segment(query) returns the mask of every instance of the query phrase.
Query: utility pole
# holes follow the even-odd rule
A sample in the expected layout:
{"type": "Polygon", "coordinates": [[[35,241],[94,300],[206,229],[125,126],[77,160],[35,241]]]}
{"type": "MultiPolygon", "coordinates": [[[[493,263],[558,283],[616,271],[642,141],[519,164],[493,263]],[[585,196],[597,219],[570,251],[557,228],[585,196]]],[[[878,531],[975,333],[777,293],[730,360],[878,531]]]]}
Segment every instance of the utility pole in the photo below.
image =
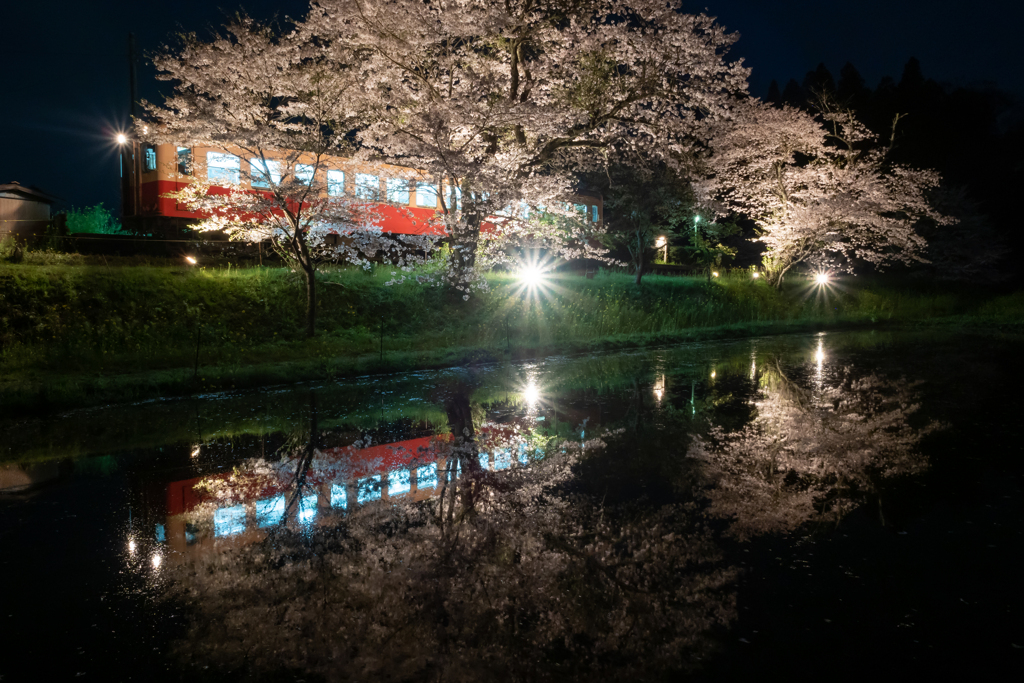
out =
{"type": "Polygon", "coordinates": [[[137,51],[134,33],[128,33],[128,52],[130,112],[129,128],[124,134],[127,139],[121,146],[122,221],[127,225],[129,217],[134,220],[138,215],[141,202],[141,185],[140,181],[141,165],[138,143],[132,129],[138,119],[137,64],[137,51]]]}
{"type": "Polygon", "coordinates": [[[137,57],[135,37],[133,33],[129,33],[128,40],[128,48],[130,100],[130,114],[134,122],[138,115],[137,104],[138,99],[137,88],[137,57]]]}

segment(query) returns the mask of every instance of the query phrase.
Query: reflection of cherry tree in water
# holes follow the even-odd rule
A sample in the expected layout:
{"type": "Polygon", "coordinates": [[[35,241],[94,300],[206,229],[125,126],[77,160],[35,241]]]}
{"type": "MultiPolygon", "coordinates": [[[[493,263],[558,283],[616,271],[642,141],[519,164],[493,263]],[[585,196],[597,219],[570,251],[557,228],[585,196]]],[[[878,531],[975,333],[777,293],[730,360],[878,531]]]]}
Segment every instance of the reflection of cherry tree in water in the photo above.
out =
{"type": "MultiPolygon", "coordinates": [[[[197,612],[190,637],[177,648],[185,660],[247,675],[289,670],[317,673],[328,680],[425,679],[440,680],[610,678],[641,672],[682,669],[709,648],[708,631],[733,619],[732,570],[725,567],[708,531],[682,506],[609,506],[571,491],[573,467],[586,452],[604,447],[603,441],[545,443],[545,452],[500,473],[480,466],[479,450],[517,447],[521,434],[504,444],[483,438],[487,425],[474,429],[473,411],[466,395],[457,393],[444,400],[454,438],[436,438],[427,457],[440,463],[434,496],[419,503],[400,498],[361,506],[302,530],[284,522],[263,541],[175,568],[175,595],[190,602],[197,612]]],[[[304,475],[294,477],[296,487],[321,475],[319,453],[300,447],[291,462],[306,462],[304,475]]]]}
{"type": "Polygon", "coordinates": [[[940,427],[934,422],[915,429],[908,419],[918,410],[913,383],[883,379],[874,374],[858,377],[849,367],[840,372],[837,384],[810,393],[786,377],[777,364],[762,371],[760,396],[753,402],[758,416],[741,430],[729,433],[713,426],[705,437],[695,437],[687,455],[704,463],[707,480],[705,493],[709,501],[708,514],[731,520],[729,534],[743,540],[763,533],[788,532],[813,519],[838,521],[866,498],[877,498],[882,524],[885,520],[880,495],[882,481],[926,470],[927,460],[915,450],[922,437],[940,427]]]}

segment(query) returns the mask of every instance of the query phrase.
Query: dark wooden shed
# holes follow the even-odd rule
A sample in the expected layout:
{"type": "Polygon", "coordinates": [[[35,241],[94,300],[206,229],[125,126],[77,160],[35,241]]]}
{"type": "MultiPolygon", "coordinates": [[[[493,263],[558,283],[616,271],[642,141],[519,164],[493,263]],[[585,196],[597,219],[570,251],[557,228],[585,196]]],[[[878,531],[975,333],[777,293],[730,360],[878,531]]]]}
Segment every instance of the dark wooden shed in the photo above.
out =
{"type": "Polygon", "coordinates": [[[0,184],[0,242],[12,234],[19,242],[24,243],[33,237],[44,233],[51,218],[51,206],[57,199],[35,188],[22,185],[16,182],[0,184]]]}

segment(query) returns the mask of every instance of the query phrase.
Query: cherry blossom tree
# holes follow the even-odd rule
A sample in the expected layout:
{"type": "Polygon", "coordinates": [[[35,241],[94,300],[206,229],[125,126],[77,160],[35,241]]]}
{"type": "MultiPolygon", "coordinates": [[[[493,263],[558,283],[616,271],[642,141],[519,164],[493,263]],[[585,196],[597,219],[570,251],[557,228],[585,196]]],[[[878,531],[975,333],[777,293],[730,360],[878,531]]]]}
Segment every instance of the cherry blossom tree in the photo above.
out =
{"type": "Polygon", "coordinates": [[[370,204],[332,189],[327,172],[328,160],[352,153],[348,133],[362,120],[348,105],[357,86],[356,74],[336,71],[323,57],[296,38],[242,16],[208,43],[192,35],[184,36],[181,49],[167,49],[154,59],[161,79],[174,82],[174,92],[160,105],[146,103],[147,120],[136,122],[140,136],[155,142],[212,148],[232,162],[231,168],[210,168],[211,162],[194,167],[190,184],[171,195],[205,218],[192,227],[200,231],[223,231],[235,240],[268,241],[285,260],[304,273],[306,284],[306,335],[314,336],[316,323],[316,275],[318,264],[329,259],[366,264],[369,257],[388,258],[405,267],[431,248],[430,238],[384,234],[378,226],[377,204],[370,204]]]}
{"type": "Polygon", "coordinates": [[[423,170],[423,181],[438,189],[443,218],[452,246],[449,275],[463,291],[473,283],[479,268],[504,258],[501,247],[516,241],[548,246],[569,257],[592,252],[584,222],[568,220],[555,223],[534,220],[539,214],[572,218],[572,207],[563,205],[581,173],[600,168],[623,157],[672,160],[690,149],[698,119],[719,116],[729,97],[745,91],[748,70],[724,57],[735,38],[707,16],[681,13],[679,3],[654,0],[511,0],[503,3],[480,0],[317,0],[300,31],[337,65],[334,71],[359,84],[345,93],[351,106],[367,114],[357,136],[361,155],[423,170]]]}
{"type": "Polygon", "coordinates": [[[881,515],[880,482],[925,471],[929,462],[916,448],[923,437],[942,426],[934,422],[916,426],[912,417],[919,407],[914,385],[902,380],[888,380],[873,374],[857,376],[850,368],[842,369],[833,383],[821,382],[811,391],[788,379],[777,364],[762,371],[760,378],[761,390],[752,403],[757,413],[753,421],[733,433],[714,426],[705,436],[695,436],[687,455],[704,464],[709,515],[730,520],[729,535],[743,540],[766,533],[787,533],[814,519],[839,520],[866,498],[878,497],[881,515]]]}
{"type": "MultiPolygon", "coordinates": [[[[630,674],[692,667],[714,647],[711,632],[735,619],[735,568],[727,566],[708,526],[685,505],[604,505],[600,500],[572,492],[578,463],[607,444],[601,439],[559,442],[549,438],[539,453],[531,440],[528,457],[499,472],[467,467],[489,449],[516,449],[523,437],[487,423],[474,424],[467,395],[445,402],[453,438],[436,438],[420,457],[438,463],[436,488],[430,498],[416,502],[400,496],[351,505],[305,528],[283,519],[264,540],[244,547],[229,546],[169,568],[168,596],[189,600],[196,618],[176,650],[185,661],[245,675],[285,668],[317,674],[329,680],[423,679],[469,682],[486,678],[618,680],[630,674]]],[[[252,458],[227,477],[209,477],[198,485],[211,498],[190,514],[207,519],[211,508],[250,500],[270,482],[286,481],[296,499],[305,480],[351,478],[348,459],[328,456],[313,446],[316,426],[307,443],[295,442],[279,463],[252,458]]]]}
{"type": "Polygon", "coordinates": [[[696,184],[705,202],[720,212],[736,211],[755,220],[761,232],[759,239],[767,246],[764,262],[769,281],[777,286],[792,267],[810,261],[818,267],[852,271],[855,259],[880,268],[892,263],[923,262],[926,241],[914,228],[922,218],[943,224],[949,221],[931,206],[927,195],[939,185],[939,174],[890,162],[891,137],[885,144],[858,122],[853,113],[824,102],[817,117],[789,105],[777,108],[750,99],[737,104],[732,119],[715,121],[708,126],[710,177],[696,184]]]}

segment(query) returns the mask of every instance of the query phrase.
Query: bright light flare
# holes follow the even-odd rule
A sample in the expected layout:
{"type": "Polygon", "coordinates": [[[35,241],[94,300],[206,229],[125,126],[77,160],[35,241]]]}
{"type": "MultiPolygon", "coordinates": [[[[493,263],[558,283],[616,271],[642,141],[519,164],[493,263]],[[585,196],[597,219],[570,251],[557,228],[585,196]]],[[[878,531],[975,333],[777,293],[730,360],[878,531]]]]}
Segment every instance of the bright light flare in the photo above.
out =
{"type": "Polygon", "coordinates": [[[123,145],[127,143],[127,137],[124,133],[120,133],[116,135],[116,140],[118,144],[123,145]]]}
{"type": "Polygon", "coordinates": [[[134,539],[130,539],[128,543],[128,548],[130,556],[134,556],[137,548],[136,543],[134,539]]]}
{"type": "Polygon", "coordinates": [[[752,279],[758,279],[759,277],[759,273],[757,272],[752,273],[752,279]]]}
{"type": "Polygon", "coordinates": [[[519,281],[529,287],[536,287],[543,283],[545,276],[544,272],[536,265],[523,266],[519,273],[519,281]]]}
{"type": "Polygon", "coordinates": [[[163,559],[161,554],[157,553],[152,556],[152,565],[155,569],[159,569],[161,565],[163,559]]]}
{"type": "Polygon", "coordinates": [[[190,256],[185,256],[185,260],[190,264],[194,265],[198,262],[197,261],[194,257],[190,256]]]}
{"type": "Polygon", "coordinates": [[[713,271],[712,273],[713,277],[719,277],[719,273],[717,271],[713,271]]]}
{"type": "Polygon", "coordinates": [[[532,381],[523,389],[523,397],[529,408],[534,408],[540,400],[540,390],[532,381]]]}
{"type": "Polygon", "coordinates": [[[665,375],[661,375],[660,379],[656,381],[653,388],[653,392],[656,398],[659,403],[661,402],[665,394],[665,375]]]}
{"type": "Polygon", "coordinates": [[[826,285],[829,281],[829,277],[828,273],[824,272],[819,272],[815,278],[816,283],[820,285],[826,285]]]}
{"type": "Polygon", "coordinates": [[[195,445],[192,450],[191,455],[192,458],[195,458],[199,456],[201,452],[201,445],[195,445]]]}

